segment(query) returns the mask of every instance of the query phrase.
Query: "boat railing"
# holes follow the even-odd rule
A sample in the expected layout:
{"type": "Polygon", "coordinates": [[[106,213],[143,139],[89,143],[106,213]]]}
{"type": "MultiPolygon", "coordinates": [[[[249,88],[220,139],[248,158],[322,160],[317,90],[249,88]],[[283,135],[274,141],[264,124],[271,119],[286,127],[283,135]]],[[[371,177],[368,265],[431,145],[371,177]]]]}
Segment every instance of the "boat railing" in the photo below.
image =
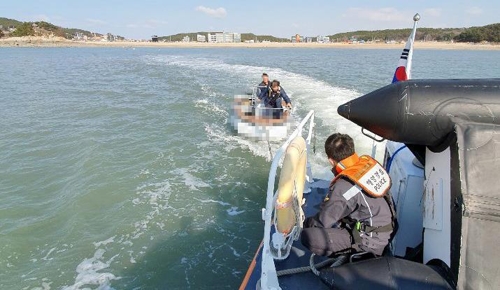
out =
{"type": "Polygon", "coordinates": [[[286,108],[274,108],[266,107],[262,105],[258,105],[254,107],[255,116],[260,117],[266,119],[272,119],[276,118],[276,114],[280,114],[284,111],[288,111],[287,110],[286,108]]]}
{"type": "MultiPolygon", "coordinates": [[[[261,278],[260,283],[261,289],[280,289],[274,261],[274,257],[271,251],[271,235],[274,207],[277,192],[275,188],[277,170],[281,160],[289,144],[298,136],[303,136],[307,123],[308,125],[307,136],[306,138],[307,152],[310,152],[310,146],[314,128],[314,112],[312,109],[302,120],[295,130],[276,152],[272,161],[269,173],[266,201],[266,207],[262,211],[262,217],[265,223],[264,228],[264,233],[262,257],[261,278]]],[[[307,183],[311,183],[313,181],[309,158],[307,158],[307,164],[306,179],[307,183]]]]}
{"type": "Polygon", "coordinates": [[[247,114],[259,117],[263,119],[276,119],[276,114],[280,114],[284,112],[290,112],[289,108],[283,107],[276,107],[278,108],[270,107],[266,107],[262,101],[258,99],[258,95],[256,93],[256,87],[251,95],[250,94],[246,95],[235,95],[234,98],[236,104],[237,104],[234,108],[242,111],[247,114]],[[250,101],[250,104],[246,103],[246,100],[250,101]]]}

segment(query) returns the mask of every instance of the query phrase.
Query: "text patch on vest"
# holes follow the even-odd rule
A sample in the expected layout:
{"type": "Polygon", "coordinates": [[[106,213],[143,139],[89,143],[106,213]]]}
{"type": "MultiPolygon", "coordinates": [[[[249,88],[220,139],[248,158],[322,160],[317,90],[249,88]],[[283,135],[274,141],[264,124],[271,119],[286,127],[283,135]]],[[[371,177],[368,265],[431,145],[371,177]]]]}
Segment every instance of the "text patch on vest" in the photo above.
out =
{"type": "Polygon", "coordinates": [[[359,179],[359,183],[365,187],[369,191],[370,191],[376,195],[382,195],[389,189],[390,185],[390,180],[386,172],[379,163],[374,166],[366,173],[359,179]]]}

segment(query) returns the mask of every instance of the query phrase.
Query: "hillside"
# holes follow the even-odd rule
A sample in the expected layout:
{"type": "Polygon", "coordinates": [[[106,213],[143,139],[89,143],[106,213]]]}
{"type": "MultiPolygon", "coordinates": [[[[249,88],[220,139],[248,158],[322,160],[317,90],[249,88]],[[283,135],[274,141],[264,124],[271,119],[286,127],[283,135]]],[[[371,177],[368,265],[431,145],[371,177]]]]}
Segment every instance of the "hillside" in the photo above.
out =
{"type": "MultiPolygon", "coordinates": [[[[476,43],[484,41],[493,42],[500,42],[500,23],[480,27],[462,28],[418,28],[415,39],[418,41],[450,41],[452,40],[460,42],[472,42],[476,43]]],[[[372,41],[406,41],[411,31],[410,27],[407,29],[393,29],[369,31],[358,31],[334,34],[329,36],[332,42],[344,42],[356,37],[357,40],[372,41]]]]}
{"type": "Polygon", "coordinates": [[[100,36],[103,34],[95,33],[86,30],[71,28],[63,28],[47,22],[41,21],[39,22],[34,22],[38,27],[46,31],[46,32],[53,33],[55,36],[59,36],[64,37],[68,39],[72,39],[76,33],[79,33],[88,37],[96,36],[100,36]]]}
{"type": "MultiPolygon", "coordinates": [[[[348,41],[349,39],[356,38],[357,40],[372,41],[392,41],[390,40],[399,41],[406,41],[411,32],[410,28],[406,29],[393,29],[369,31],[357,31],[333,34],[329,36],[332,41],[339,42],[348,41]]],[[[463,28],[418,28],[415,39],[418,41],[449,41],[453,39],[466,29],[463,28]]]]}
{"type": "Polygon", "coordinates": [[[262,41],[279,42],[290,42],[290,39],[284,38],[280,38],[269,35],[256,35],[252,33],[243,33],[241,34],[242,38],[242,41],[252,40],[262,42],[262,41]]]}
{"type": "MultiPolygon", "coordinates": [[[[92,32],[85,30],[74,28],[64,28],[44,21],[32,22],[23,22],[12,19],[0,17],[0,25],[2,26],[3,34],[11,36],[35,36],[33,35],[42,36],[47,36],[51,35],[72,39],[77,32],[88,37],[102,36],[102,34],[92,32]],[[13,25],[17,30],[9,34],[7,30],[13,25]],[[35,24],[35,29],[33,29],[33,24],[35,24]]],[[[0,36],[2,35],[0,32],[0,36]]]]}
{"type": "MultiPolygon", "coordinates": [[[[81,39],[84,37],[91,39],[103,38],[109,38],[112,40],[123,40],[123,37],[109,34],[105,36],[102,34],[76,28],[64,28],[44,21],[32,22],[23,22],[13,19],[0,17],[0,37],[21,36],[57,36],[69,39],[81,39]],[[17,29],[13,32],[8,29],[13,26],[17,29]]],[[[416,41],[444,41],[471,42],[475,43],[484,42],[489,42],[500,43],[500,23],[478,27],[462,28],[418,28],[416,36],[416,41]]],[[[332,42],[344,42],[354,39],[368,41],[406,41],[411,31],[410,27],[406,29],[392,29],[368,31],[357,31],[333,34],[329,36],[332,42]]],[[[290,42],[290,39],[277,37],[270,35],[256,35],[252,33],[241,33],[241,37],[242,41],[250,41],[261,42],[265,41],[274,42],[290,42]]],[[[174,42],[181,42],[185,36],[189,36],[191,41],[195,41],[198,34],[206,35],[210,32],[193,32],[191,33],[180,33],[173,35],[159,37],[159,41],[174,42]]]]}
{"type": "MultiPolygon", "coordinates": [[[[418,28],[415,39],[418,41],[444,41],[471,42],[477,43],[485,41],[492,42],[500,42],[500,23],[480,27],[462,28],[418,28]]],[[[368,41],[406,41],[411,32],[410,28],[405,29],[392,29],[368,31],[357,31],[333,34],[329,35],[331,42],[345,42],[354,39],[368,41]]],[[[256,35],[252,33],[241,33],[242,41],[252,40],[260,42],[264,41],[279,42],[290,42],[290,40],[285,38],[279,38],[269,35],[256,35]]],[[[159,37],[160,41],[169,41],[176,42],[181,41],[185,36],[189,36],[192,41],[196,39],[197,34],[205,35],[209,32],[194,32],[192,33],[181,33],[173,35],[159,37]]],[[[312,41],[316,41],[315,36],[312,41]]]]}
{"type": "Polygon", "coordinates": [[[159,41],[168,41],[177,42],[182,41],[185,36],[189,36],[191,40],[196,40],[197,34],[201,34],[206,36],[208,32],[195,32],[191,33],[181,33],[173,35],[165,36],[160,36],[158,37],[159,41]]]}
{"type": "Polygon", "coordinates": [[[467,28],[454,39],[460,42],[474,42],[474,43],[486,41],[489,42],[495,42],[500,43],[500,23],[495,23],[497,24],[493,24],[480,27],[475,27],[467,28]]]}
{"type": "MultiPolygon", "coordinates": [[[[280,38],[269,35],[256,35],[252,33],[241,33],[241,38],[243,42],[252,40],[260,42],[264,41],[277,42],[289,42],[289,39],[284,38],[280,38]]],[[[174,35],[162,36],[159,37],[159,41],[167,41],[177,42],[182,41],[185,36],[189,36],[192,41],[195,40],[198,34],[207,36],[206,35],[211,32],[193,32],[189,33],[179,33],[174,35]]]]}
{"type": "Polygon", "coordinates": [[[12,19],[0,17],[0,25],[3,26],[3,29],[7,29],[10,26],[18,26],[22,24],[22,22],[12,19]]]}

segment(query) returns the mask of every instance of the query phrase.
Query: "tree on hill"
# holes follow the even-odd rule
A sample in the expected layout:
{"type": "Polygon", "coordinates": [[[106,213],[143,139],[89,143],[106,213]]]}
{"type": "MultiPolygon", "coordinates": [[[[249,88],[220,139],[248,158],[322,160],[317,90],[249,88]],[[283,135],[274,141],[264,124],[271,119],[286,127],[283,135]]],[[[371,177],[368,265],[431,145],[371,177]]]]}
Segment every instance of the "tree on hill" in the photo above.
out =
{"type": "Polygon", "coordinates": [[[500,23],[493,24],[480,27],[472,27],[467,29],[454,38],[459,42],[470,42],[477,43],[485,41],[490,42],[500,42],[500,23]]]}
{"type": "MultiPolygon", "coordinates": [[[[330,36],[331,39],[338,42],[347,41],[353,38],[366,41],[388,41],[392,40],[399,41],[406,41],[411,32],[411,29],[392,29],[369,31],[358,31],[334,34],[330,36]]],[[[464,29],[452,28],[418,28],[415,39],[418,41],[449,41],[462,32],[464,29]]]]}
{"type": "Polygon", "coordinates": [[[35,22],[35,23],[39,28],[49,32],[52,32],[55,36],[64,37],[65,37],[65,34],[62,28],[53,24],[43,21],[39,21],[41,22],[35,22]]]}
{"type": "Polygon", "coordinates": [[[33,26],[31,22],[25,22],[18,26],[17,26],[15,31],[10,34],[12,36],[18,37],[27,36],[33,36],[35,32],[33,28],[33,26]]]}
{"type": "Polygon", "coordinates": [[[101,36],[103,35],[99,33],[95,33],[85,30],[73,28],[62,28],[62,29],[64,33],[64,37],[68,38],[69,39],[74,38],[72,37],[76,35],[74,34],[80,33],[88,37],[97,36],[101,36]]]}
{"type": "Polygon", "coordinates": [[[81,34],[89,37],[96,36],[102,36],[102,34],[92,32],[85,30],[73,28],[64,28],[45,21],[34,22],[38,28],[36,32],[33,28],[33,23],[28,23],[31,25],[12,19],[0,17],[0,25],[6,29],[10,27],[15,27],[18,32],[12,33],[8,36],[22,36],[39,34],[44,35],[51,33],[56,36],[65,37],[69,39],[72,39],[76,33],[81,33],[81,34]]]}
{"type": "Polygon", "coordinates": [[[258,41],[263,42],[261,41],[280,42],[290,42],[290,39],[285,38],[281,38],[275,37],[271,35],[256,35],[252,33],[242,33],[241,35],[242,41],[252,41],[250,40],[258,41]]]}
{"type": "Polygon", "coordinates": [[[6,29],[11,26],[17,27],[18,26],[22,24],[22,22],[12,19],[0,17],[0,25],[1,25],[6,29]]]}
{"type": "Polygon", "coordinates": [[[161,36],[158,38],[160,42],[161,41],[167,41],[178,42],[182,41],[185,36],[189,36],[190,40],[192,41],[196,41],[196,38],[198,34],[207,36],[208,32],[195,32],[193,33],[181,33],[173,35],[167,36],[161,36]]]}

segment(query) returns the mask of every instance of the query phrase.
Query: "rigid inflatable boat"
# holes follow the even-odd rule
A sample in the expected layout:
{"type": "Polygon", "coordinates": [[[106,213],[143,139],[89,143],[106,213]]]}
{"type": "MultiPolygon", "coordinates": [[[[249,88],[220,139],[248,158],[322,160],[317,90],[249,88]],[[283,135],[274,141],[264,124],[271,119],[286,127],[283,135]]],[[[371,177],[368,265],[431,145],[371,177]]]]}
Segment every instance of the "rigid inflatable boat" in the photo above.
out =
{"type": "MultiPolygon", "coordinates": [[[[392,181],[389,193],[394,205],[398,226],[394,235],[381,257],[355,250],[329,257],[317,257],[302,245],[299,239],[304,217],[316,214],[329,189],[330,181],[315,178],[309,163],[311,138],[314,127],[314,111],[308,114],[275,154],[269,173],[266,203],[262,211],[264,226],[263,239],[243,279],[240,289],[500,289],[500,252],[495,248],[500,236],[500,174],[498,168],[500,153],[500,79],[409,80],[412,40],[411,36],[402,54],[394,79],[394,83],[355,99],[338,107],[338,114],[360,126],[365,134],[377,141],[387,140],[382,162],[392,181]],[[284,163],[277,189],[275,180],[280,162],[284,163]],[[305,142],[305,171],[302,165],[304,153],[305,142]],[[375,138],[366,130],[381,137],[375,138]]],[[[416,14],[413,35],[415,35],[416,22],[421,18],[416,14]]]]}
{"type": "Polygon", "coordinates": [[[230,123],[234,130],[240,135],[249,138],[260,140],[276,141],[285,139],[288,135],[290,127],[290,114],[286,109],[280,108],[268,108],[261,104],[257,97],[258,88],[255,88],[251,94],[243,95],[236,95],[234,98],[233,107],[230,116],[230,123]]]}

